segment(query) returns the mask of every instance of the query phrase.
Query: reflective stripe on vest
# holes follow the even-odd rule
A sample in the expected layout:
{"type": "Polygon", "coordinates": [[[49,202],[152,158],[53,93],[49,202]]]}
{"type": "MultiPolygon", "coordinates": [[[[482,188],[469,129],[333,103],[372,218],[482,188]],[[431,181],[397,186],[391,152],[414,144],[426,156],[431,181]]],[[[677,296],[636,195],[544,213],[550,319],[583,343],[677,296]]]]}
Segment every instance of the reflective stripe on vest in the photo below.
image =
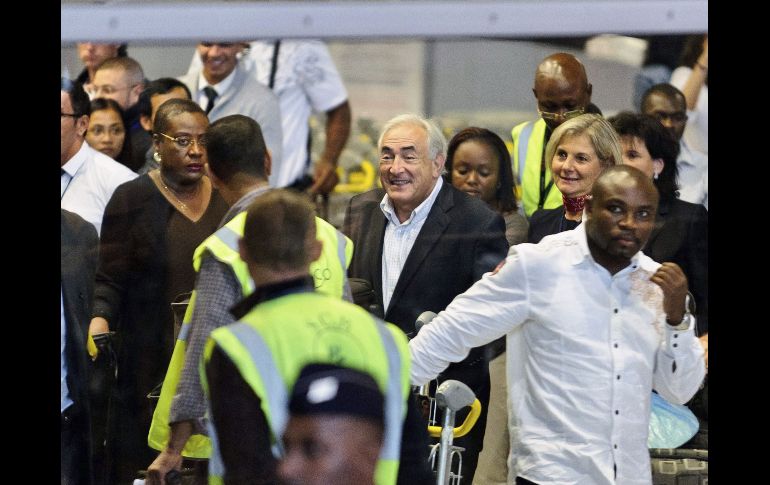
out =
{"type": "Polygon", "coordinates": [[[520,186],[523,178],[524,168],[526,164],[526,156],[529,139],[534,126],[534,122],[528,122],[521,131],[518,140],[518,169],[517,174],[518,179],[517,181],[520,186]]]}
{"type": "Polygon", "coordinates": [[[375,472],[375,481],[379,484],[390,483],[389,477],[397,478],[398,462],[400,455],[400,448],[402,437],[402,425],[405,415],[403,390],[401,381],[402,369],[400,354],[392,334],[385,324],[378,322],[376,325],[383,343],[388,360],[388,387],[386,392],[385,413],[385,430],[382,448],[375,472]]]}

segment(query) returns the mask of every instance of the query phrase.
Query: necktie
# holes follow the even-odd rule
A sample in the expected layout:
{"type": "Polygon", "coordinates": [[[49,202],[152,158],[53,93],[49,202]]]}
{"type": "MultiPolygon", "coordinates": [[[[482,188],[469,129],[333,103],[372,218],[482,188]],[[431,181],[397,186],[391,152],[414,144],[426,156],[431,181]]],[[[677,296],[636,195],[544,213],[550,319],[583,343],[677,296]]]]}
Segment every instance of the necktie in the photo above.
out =
{"type": "Polygon", "coordinates": [[[208,103],[204,113],[208,114],[214,106],[215,100],[218,95],[216,90],[210,86],[206,86],[203,90],[208,99],[208,103]]]}

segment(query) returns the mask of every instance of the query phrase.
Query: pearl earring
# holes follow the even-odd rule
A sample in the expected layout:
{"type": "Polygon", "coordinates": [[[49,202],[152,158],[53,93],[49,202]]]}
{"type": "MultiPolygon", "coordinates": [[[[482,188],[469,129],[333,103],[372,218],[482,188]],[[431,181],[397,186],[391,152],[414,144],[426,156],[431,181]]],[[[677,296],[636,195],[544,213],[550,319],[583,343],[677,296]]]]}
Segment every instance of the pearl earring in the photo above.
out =
{"type": "Polygon", "coordinates": [[[153,160],[154,160],[159,163],[161,162],[161,157],[160,155],[156,150],[153,154],[153,160]]]}
{"type": "Polygon", "coordinates": [[[656,172],[655,171],[653,178],[655,179],[653,180],[658,180],[659,176],[660,175],[656,172]]]}

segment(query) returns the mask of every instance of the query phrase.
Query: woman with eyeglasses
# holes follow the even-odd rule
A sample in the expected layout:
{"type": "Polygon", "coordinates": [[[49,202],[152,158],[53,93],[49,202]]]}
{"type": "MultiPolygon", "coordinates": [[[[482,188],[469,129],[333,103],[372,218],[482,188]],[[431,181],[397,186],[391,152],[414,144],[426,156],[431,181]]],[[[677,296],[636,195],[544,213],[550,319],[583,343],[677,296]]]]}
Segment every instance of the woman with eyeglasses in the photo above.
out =
{"type": "Polygon", "coordinates": [[[534,212],[530,219],[528,242],[537,243],[545,236],[573,229],[582,222],[583,208],[595,181],[603,170],[621,162],[621,151],[618,137],[611,125],[598,114],[584,114],[565,121],[553,133],[546,146],[544,159],[550,161],[554,182],[562,195],[563,206],[552,209],[540,209],[534,212]]]}
{"type": "Polygon", "coordinates": [[[111,99],[101,98],[91,100],[91,114],[88,129],[86,133],[86,140],[90,146],[124,165],[128,166],[131,162],[131,143],[123,119],[123,110],[117,102],[111,99]]]}
{"type": "Polygon", "coordinates": [[[209,124],[207,117],[197,103],[184,99],[173,99],[164,103],[157,112],[153,128],[153,143],[159,168],[118,187],[106,207],[102,226],[99,267],[96,279],[93,317],[90,328],[93,335],[112,330],[116,331],[118,375],[110,406],[107,445],[107,462],[112,464],[105,479],[106,483],[131,483],[137,471],[153,461],[155,454],[147,447],[147,435],[152,415],[152,407],[147,395],[163,380],[173,347],[174,320],[170,305],[179,294],[192,291],[196,279],[192,264],[193,252],[202,241],[216,230],[227,209],[226,204],[204,173],[206,159],[202,138],[209,124]]]}

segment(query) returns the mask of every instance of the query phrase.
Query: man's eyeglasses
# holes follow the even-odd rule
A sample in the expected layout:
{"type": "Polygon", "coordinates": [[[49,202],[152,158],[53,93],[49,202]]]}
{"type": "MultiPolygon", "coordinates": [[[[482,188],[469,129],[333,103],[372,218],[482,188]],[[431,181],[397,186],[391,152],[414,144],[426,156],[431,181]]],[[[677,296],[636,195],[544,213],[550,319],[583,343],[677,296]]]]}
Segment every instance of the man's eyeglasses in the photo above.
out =
{"type": "Polygon", "coordinates": [[[685,112],[675,112],[671,113],[665,112],[653,112],[652,115],[662,122],[667,119],[673,122],[680,123],[687,121],[688,117],[685,112]]]}
{"type": "Polygon", "coordinates": [[[555,113],[538,110],[540,116],[544,119],[551,120],[555,120],[561,118],[567,120],[581,115],[585,113],[585,108],[581,108],[574,110],[568,111],[555,113]]]}
{"type": "Polygon", "coordinates": [[[61,112],[61,116],[64,117],[80,118],[82,116],[81,114],[73,113],[69,113],[61,112]]]}
{"type": "Polygon", "coordinates": [[[98,86],[91,84],[83,87],[84,89],[91,99],[92,98],[99,97],[100,93],[105,96],[111,95],[119,91],[131,89],[138,85],[135,84],[123,87],[117,87],[109,85],[98,86]]]}
{"type": "Polygon", "coordinates": [[[183,149],[190,147],[194,142],[200,148],[205,148],[206,145],[205,140],[203,137],[196,139],[190,136],[183,135],[178,137],[172,137],[160,132],[156,133],[174,142],[178,147],[183,149]]]}

